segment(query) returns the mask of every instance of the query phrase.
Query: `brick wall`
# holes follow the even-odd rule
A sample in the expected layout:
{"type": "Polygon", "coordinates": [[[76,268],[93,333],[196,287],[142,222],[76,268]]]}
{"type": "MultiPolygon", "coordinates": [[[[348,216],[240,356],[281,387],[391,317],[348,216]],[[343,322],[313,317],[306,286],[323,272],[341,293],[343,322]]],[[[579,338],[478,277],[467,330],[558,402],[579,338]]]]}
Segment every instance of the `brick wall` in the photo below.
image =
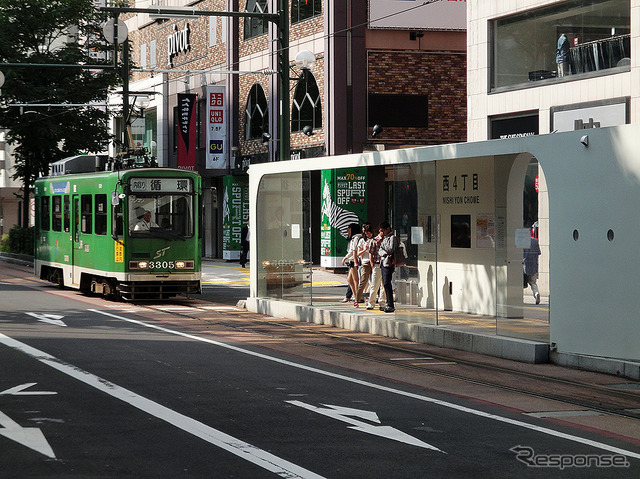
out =
{"type": "MultiPolygon", "coordinates": [[[[248,74],[240,76],[239,81],[238,115],[239,123],[239,154],[243,156],[260,153],[267,153],[268,145],[262,143],[261,139],[251,140],[245,140],[245,110],[249,93],[253,85],[257,82],[261,83],[268,100],[270,96],[269,79],[263,75],[248,74]]],[[[324,31],[324,16],[320,15],[291,25],[289,30],[290,44],[294,45],[296,41],[324,31]]],[[[239,52],[241,62],[243,57],[261,53],[268,54],[268,35],[264,35],[244,41],[244,23],[241,19],[239,27],[239,52]]],[[[291,133],[291,150],[315,146],[324,145],[324,134],[316,131],[313,136],[309,137],[301,133],[291,133]]],[[[320,52],[313,52],[317,54],[317,58],[313,73],[319,89],[322,101],[323,127],[326,121],[324,103],[324,60],[320,52]]],[[[293,80],[290,84],[290,105],[293,106],[293,98],[295,91],[293,80]]],[[[272,135],[276,130],[276,125],[269,124],[269,128],[272,135]]],[[[290,65],[294,66],[294,55],[290,55],[290,65]]],[[[290,72],[290,77],[294,77],[294,72],[290,72]]]]}
{"type": "Polygon", "coordinates": [[[406,144],[405,143],[425,145],[466,141],[466,54],[459,52],[389,51],[368,51],[368,92],[383,94],[419,94],[428,96],[428,128],[401,128],[386,127],[378,142],[406,144]]]}

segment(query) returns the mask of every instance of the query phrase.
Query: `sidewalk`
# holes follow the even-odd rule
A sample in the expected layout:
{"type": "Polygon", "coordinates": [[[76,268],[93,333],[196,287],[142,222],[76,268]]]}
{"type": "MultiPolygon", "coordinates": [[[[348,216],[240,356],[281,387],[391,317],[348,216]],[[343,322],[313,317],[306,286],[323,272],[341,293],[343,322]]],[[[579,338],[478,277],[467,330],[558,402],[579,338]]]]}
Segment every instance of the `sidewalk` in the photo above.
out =
{"type": "MultiPolygon", "coordinates": [[[[266,315],[322,324],[400,339],[531,363],[554,363],[566,367],[601,372],[640,381],[640,363],[605,358],[558,353],[550,347],[549,322],[529,319],[498,320],[494,317],[442,311],[436,311],[409,305],[396,304],[396,314],[386,314],[377,310],[367,310],[363,307],[354,308],[352,303],[341,303],[346,291],[346,274],[314,269],[311,290],[304,288],[304,303],[299,293],[288,299],[249,298],[249,269],[240,267],[237,262],[218,259],[203,258],[203,287],[234,288],[237,298],[248,298],[240,301],[239,306],[245,307],[250,311],[266,315]]],[[[0,261],[33,266],[33,257],[0,253],[0,261]]],[[[525,296],[524,307],[533,307],[534,303],[525,296]]],[[[548,305],[548,298],[543,298],[542,305],[548,305]]]]}
{"type": "MultiPolygon", "coordinates": [[[[573,368],[606,373],[640,381],[640,363],[607,358],[560,353],[551,348],[549,320],[531,319],[497,319],[493,316],[484,316],[446,311],[436,311],[409,305],[396,303],[396,314],[386,314],[378,310],[367,310],[363,307],[354,308],[352,303],[341,303],[346,291],[346,275],[314,268],[311,290],[301,295],[298,288],[288,296],[285,289],[282,299],[258,298],[248,298],[244,305],[249,311],[276,317],[282,317],[390,337],[529,363],[551,363],[573,368]]],[[[526,293],[523,302],[524,312],[541,307],[549,309],[549,297],[544,297],[538,307],[526,293]]]]}

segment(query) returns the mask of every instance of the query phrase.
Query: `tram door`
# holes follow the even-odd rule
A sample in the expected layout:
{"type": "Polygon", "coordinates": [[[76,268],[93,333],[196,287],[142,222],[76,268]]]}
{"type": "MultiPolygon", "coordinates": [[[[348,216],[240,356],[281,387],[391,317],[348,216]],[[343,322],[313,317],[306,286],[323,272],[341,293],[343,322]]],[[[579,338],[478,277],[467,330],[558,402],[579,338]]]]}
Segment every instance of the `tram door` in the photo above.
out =
{"type": "Polygon", "coordinates": [[[80,279],[76,279],[76,263],[78,259],[78,253],[82,248],[82,244],[80,240],[80,202],[79,195],[72,195],[72,218],[71,233],[73,246],[71,249],[71,258],[70,258],[72,274],[72,284],[77,284],[80,279]]]}

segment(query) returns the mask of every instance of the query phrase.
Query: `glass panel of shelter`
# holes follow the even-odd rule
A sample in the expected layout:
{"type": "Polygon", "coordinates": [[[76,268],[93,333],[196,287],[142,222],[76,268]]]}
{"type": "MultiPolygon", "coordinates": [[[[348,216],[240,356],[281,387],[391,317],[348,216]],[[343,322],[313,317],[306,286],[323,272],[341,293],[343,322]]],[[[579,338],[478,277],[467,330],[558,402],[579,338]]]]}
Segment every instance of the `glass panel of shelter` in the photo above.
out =
{"type": "Polygon", "coordinates": [[[438,290],[440,285],[437,276],[437,261],[438,243],[441,238],[437,231],[439,218],[436,201],[436,162],[425,162],[408,165],[393,166],[393,174],[386,175],[394,180],[387,183],[389,205],[387,206],[389,221],[407,257],[406,264],[396,267],[394,273],[394,280],[396,319],[417,323],[434,325],[438,323],[439,297],[438,290]]]}
{"type": "Polygon", "coordinates": [[[311,244],[309,223],[310,211],[304,211],[310,207],[310,184],[308,171],[265,176],[259,186],[259,200],[257,204],[257,223],[256,227],[258,254],[258,296],[311,304],[312,300],[310,247],[304,247],[311,244]]]}
{"type": "MultiPolygon", "coordinates": [[[[529,153],[520,155],[414,163],[386,167],[384,218],[389,221],[407,253],[406,265],[397,267],[394,277],[396,312],[385,316],[406,322],[455,327],[460,326],[493,334],[536,340],[548,340],[548,232],[531,227],[535,224],[548,224],[538,213],[539,203],[546,204],[546,195],[540,194],[541,170],[529,153]],[[545,278],[539,285],[542,298],[538,306],[530,286],[523,288],[524,270],[523,264],[525,244],[534,234],[540,236],[540,276],[545,278]]],[[[311,236],[312,200],[311,176],[308,171],[267,175],[262,179],[257,204],[258,296],[310,304],[328,301],[324,289],[318,288],[315,298],[312,286],[311,236]]],[[[340,300],[345,289],[340,287],[335,302],[340,300]]],[[[548,219],[548,205],[540,209],[548,219]]]]}

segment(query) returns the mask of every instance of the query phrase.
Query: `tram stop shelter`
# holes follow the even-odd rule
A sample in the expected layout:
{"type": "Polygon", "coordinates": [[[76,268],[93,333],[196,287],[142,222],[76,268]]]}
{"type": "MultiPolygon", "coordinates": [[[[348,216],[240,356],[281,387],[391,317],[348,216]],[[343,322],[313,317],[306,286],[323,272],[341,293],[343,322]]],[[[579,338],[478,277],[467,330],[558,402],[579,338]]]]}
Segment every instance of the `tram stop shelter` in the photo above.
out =
{"type": "MultiPolygon", "coordinates": [[[[626,126],[590,129],[564,133],[260,164],[250,166],[251,277],[247,308],[255,312],[310,321],[529,362],[552,362],[590,369],[602,370],[637,379],[640,375],[640,335],[637,328],[640,297],[634,286],[640,266],[640,222],[636,213],[640,198],[640,126],[626,126]],[[387,314],[345,306],[312,286],[314,242],[320,241],[316,206],[324,192],[319,171],[364,168],[367,173],[367,194],[385,198],[385,213],[396,218],[392,223],[408,252],[407,268],[396,279],[396,312],[387,314]],[[539,281],[545,300],[541,307],[532,302],[523,286],[523,253],[530,243],[530,227],[523,219],[523,187],[532,164],[537,164],[536,191],[538,198],[538,239],[541,251],[539,281]]],[[[331,222],[340,223],[339,205],[333,205],[331,222]]]]}

